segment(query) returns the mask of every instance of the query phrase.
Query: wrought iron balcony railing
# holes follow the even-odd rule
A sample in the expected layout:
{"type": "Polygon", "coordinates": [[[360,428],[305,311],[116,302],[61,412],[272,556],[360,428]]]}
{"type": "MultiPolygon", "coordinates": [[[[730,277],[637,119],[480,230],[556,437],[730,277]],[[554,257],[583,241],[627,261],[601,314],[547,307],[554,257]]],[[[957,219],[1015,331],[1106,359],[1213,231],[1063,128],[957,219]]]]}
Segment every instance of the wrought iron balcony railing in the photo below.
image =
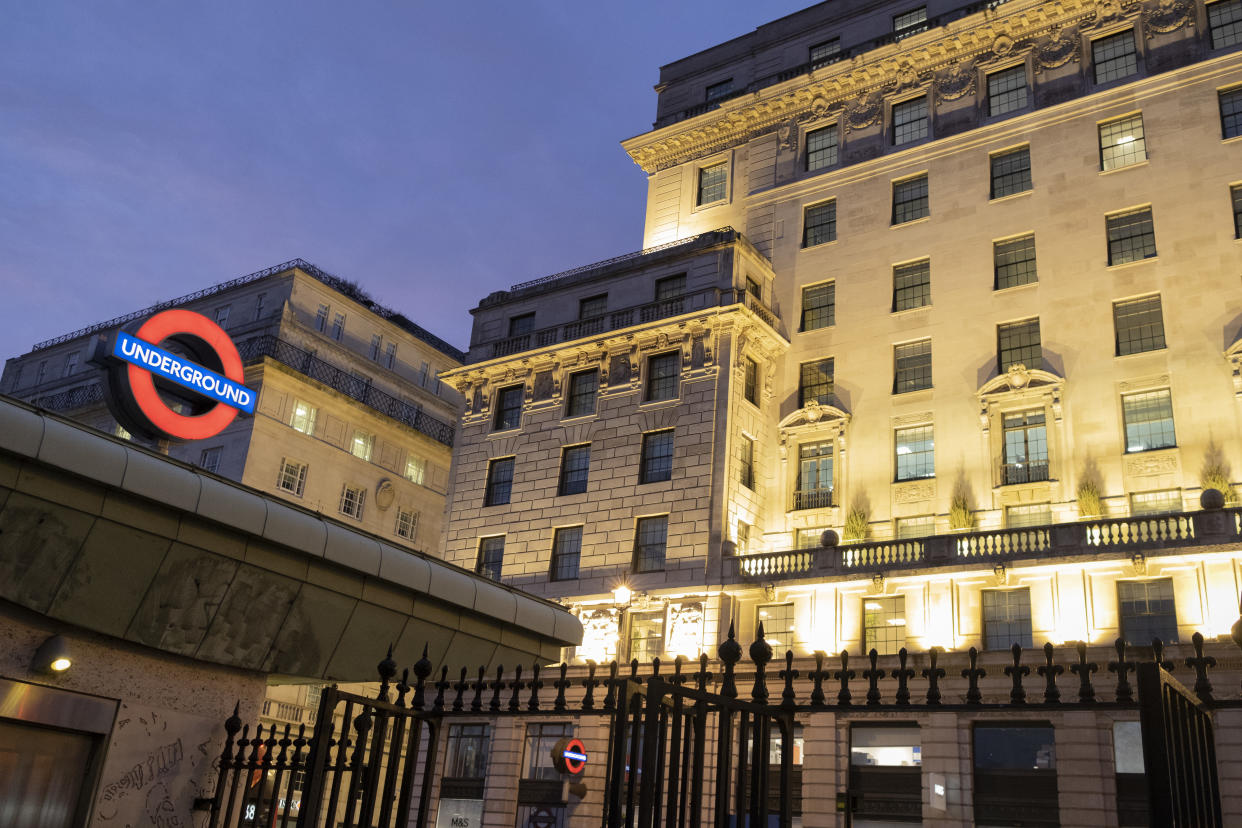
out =
{"type": "Polygon", "coordinates": [[[1049,465],[1047,460],[1038,460],[1022,463],[1004,463],[1001,467],[1001,479],[1002,485],[1020,484],[1045,481],[1049,480],[1049,465]]]}
{"type": "Polygon", "coordinates": [[[800,510],[822,508],[827,508],[833,505],[832,500],[833,488],[794,491],[793,504],[793,510],[800,510]]]}

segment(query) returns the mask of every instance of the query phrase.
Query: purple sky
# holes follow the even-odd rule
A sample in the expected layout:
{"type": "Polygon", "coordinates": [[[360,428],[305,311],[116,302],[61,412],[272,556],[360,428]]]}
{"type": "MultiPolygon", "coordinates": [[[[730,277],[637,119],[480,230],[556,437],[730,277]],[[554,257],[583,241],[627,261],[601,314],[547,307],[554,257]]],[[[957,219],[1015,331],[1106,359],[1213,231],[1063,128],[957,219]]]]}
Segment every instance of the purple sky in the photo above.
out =
{"type": "Polygon", "coordinates": [[[400,0],[340,2],[57,2],[8,3],[0,33],[0,280],[5,304],[0,327],[0,358],[24,353],[37,341],[299,256],[364,286],[370,293],[462,348],[468,343],[471,306],[494,289],[640,248],[646,179],[617,143],[651,127],[658,67],[802,7],[807,3],[729,4],[699,0],[678,3],[498,2],[471,5],[400,0]]]}

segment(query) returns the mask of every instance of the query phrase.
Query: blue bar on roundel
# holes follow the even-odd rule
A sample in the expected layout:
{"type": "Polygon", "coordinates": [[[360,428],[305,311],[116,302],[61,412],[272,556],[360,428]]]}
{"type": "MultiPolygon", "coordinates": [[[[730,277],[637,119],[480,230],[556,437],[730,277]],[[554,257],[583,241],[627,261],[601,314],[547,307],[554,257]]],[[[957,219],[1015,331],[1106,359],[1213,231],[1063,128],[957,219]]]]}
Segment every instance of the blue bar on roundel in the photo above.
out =
{"type": "Polygon", "coordinates": [[[121,360],[147,370],[156,376],[166,379],[210,399],[237,409],[245,414],[253,414],[257,395],[250,389],[220,374],[122,331],[118,333],[114,341],[112,355],[121,360]]]}

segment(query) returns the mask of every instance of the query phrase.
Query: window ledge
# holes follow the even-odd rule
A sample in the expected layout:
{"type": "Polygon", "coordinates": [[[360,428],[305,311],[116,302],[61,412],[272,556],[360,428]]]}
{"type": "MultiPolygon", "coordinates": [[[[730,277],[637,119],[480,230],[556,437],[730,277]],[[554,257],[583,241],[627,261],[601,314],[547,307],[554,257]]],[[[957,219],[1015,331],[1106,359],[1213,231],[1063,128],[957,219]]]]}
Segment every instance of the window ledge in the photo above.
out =
{"type": "Polygon", "coordinates": [[[923,394],[929,397],[934,389],[934,385],[930,387],[907,391],[892,392],[891,396],[896,397],[901,397],[906,399],[910,399],[916,395],[923,394]]]}
{"type": "Polygon", "coordinates": [[[812,245],[807,245],[803,244],[799,249],[801,251],[805,251],[814,250],[827,247],[838,243],[838,239],[834,237],[834,239],[812,245]]]}
{"type": "Polygon", "coordinates": [[[1171,452],[1176,450],[1180,447],[1176,444],[1165,446],[1131,451],[1127,449],[1124,453],[1125,456],[1133,456],[1161,452],[1171,452]]]}
{"type": "Polygon", "coordinates": [[[1132,169],[1146,167],[1150,165],[1150,154],[1143,160],[1108,170],[1099,170],[1098,175],[1103,176],[1110,175],[1132,169]]]}
{"type": "Polygon", "coordinates": [[[1237,135],[1226,138],[1222,138],[1222,143],[1225,144],[1239,143],[1242,142],[1242,134],[1237,135]]]}
{"type": "Polygon", "coordinates": [[[912,308],[890,311],[890,316],[893,317],[913,315],[919,312],[929,310],[933,307],[933,303],[929,302],[928,304],[912,308]]]}
{"type": "Polygon", "coordinates": [[[564,416],[561,418],[561,422],[567,424],[575,424],[589,421],[598,417],[598,411],[587,414],[583,414],[572,416],[564,416]]]}
{"type": "Polygon", "coordinates": [[[1023,284],[1000,288],[993,288],[993,295],[1018,291],[1029,288],[1033,288],[1038,286],[1040,280],[1037,279],[1023,284]]]}
{"type": "Polygon", "coordinates": [[[649,410],[663,407],[674,406],[680,403],[680,396],[668,399],[645,401],[638,404],[638,409],[649,410]]]}
{"type": "Polygon", "coordinates": [[[989,198],[989,203],[999,203],[1018,199],[1029,196],[1033,193],[1033,185],[1031,188],[1002,196],[989,198]]]}
{"type": "Polygon", "coordinates": [[[912,219],[898,224],[890,224],[890,230],[898,228],[902,228],[917,224],[930,222],[931,218],[931,213],[927,215],[916,219],[912,219]]]}
{"type": "Polygon", "coordinates": [[[488,432],[487,437],[490,438],[499,438],[513,436],[522,432],[521,426],[511,428],[502,430],[493,430],[488,432]]]}
{"type": "Polygon", "coordinates": [[[1132,261],[1119,264],[1107,265],[1106,269],[1110,271],[1115,271],[1149,263],[1158,261],[1158,255],[1154,256],[1132,261]]]}
{"type": "Polygon", "coordinates": [[[1114,360],[1127,360],[1134,357],[1141,357],[1153,354],[1161,354],[1168,351],[1167,341],[1164,347],[1124,354],[1115,354],[1114,360]]]}

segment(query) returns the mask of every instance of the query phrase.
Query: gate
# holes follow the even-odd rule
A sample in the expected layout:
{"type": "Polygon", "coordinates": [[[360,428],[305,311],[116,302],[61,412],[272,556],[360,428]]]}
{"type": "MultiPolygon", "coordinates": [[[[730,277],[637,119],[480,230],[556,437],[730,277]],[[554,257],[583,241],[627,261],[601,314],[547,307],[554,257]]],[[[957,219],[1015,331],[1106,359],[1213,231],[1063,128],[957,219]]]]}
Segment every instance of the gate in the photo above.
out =
{"type": "Polygon", "coordinates": [[[1206,701],[1211,701],[1210,684],[1206,699],[1197,698],[1157,663],[1141,663],[1137,669],[1137,678],[1144,761],[1150,796],[1151,824],[1165,826],[1222,826],[1222,821],[1212,720],[1206,701]]]}

